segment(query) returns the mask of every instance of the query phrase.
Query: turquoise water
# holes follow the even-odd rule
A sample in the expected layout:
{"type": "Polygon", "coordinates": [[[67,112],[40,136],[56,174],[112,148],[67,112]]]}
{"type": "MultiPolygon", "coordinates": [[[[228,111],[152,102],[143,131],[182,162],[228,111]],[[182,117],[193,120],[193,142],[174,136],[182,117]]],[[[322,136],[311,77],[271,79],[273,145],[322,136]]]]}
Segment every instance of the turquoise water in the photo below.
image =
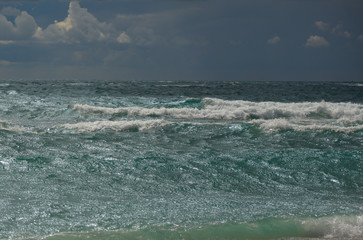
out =
{"type": "Polygon", "coordinates": [[[362,239],[363,231],[363,84],[359,83],[215,82],[73,82],[52,81],[18,82],[4,81],[0,85],[0,197],[0,239],[281,239],[309,238],[362,239]]]}

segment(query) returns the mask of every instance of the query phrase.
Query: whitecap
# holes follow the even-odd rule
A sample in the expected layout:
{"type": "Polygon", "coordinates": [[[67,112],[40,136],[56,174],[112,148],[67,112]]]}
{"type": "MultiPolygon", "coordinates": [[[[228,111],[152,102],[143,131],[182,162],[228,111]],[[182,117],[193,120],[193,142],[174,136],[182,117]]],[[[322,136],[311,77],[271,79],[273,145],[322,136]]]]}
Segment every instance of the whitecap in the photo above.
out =
{"type": "Polygon", "coordinates": [[[339,83],[342,85],[348,86],[359,87],[363,87],[363,83],[339,83]]]}
{"type": "Polygon", "coordinates": [[[8,121],[2,120],[0,118],[0,130],[8,131],[13,132],[24,133],[28,133],[37,134],[37,132],[32,131],[24,127],[20,126],[8,121]]]}
{"type": "Polygon", "coordinates": [[[17,95],[18,93],[18,92],[14,90],[11,90],[6,93],[9,95],[17,95]]]}
{"type": "Polygon", "coordinates": [[[80,132],[91,132],[103,130],[108,129],[116,131],[121,131],[125,130],[136,129],[140,131],[148,130],[152,128],[159,127],[169,124],[168,123],[167,121],[159,120],[133,120],[129,121],[125,120],[123,121],[102,121],[86,122],[82,122],[71,124],[63,124],[58,126],[60,127],[69,130],[76,130],[80,132]]]}

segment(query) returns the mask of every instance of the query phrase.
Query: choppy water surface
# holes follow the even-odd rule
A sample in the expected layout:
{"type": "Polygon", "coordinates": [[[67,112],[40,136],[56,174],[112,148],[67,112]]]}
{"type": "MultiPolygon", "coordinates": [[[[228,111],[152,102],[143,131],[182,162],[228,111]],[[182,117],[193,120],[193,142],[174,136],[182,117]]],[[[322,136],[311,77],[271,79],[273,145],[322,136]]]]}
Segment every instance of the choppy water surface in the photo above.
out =
{"type": "Polygon", "coordinates": [[[0,85],[0,206],[0,239],[140,239],[241,239],[310,238],[361,239],[363,232],[363,83],[303,83],[273,82],[269,83],[229,82],[44,82],[19,82],[3,81],[0,85]]]}

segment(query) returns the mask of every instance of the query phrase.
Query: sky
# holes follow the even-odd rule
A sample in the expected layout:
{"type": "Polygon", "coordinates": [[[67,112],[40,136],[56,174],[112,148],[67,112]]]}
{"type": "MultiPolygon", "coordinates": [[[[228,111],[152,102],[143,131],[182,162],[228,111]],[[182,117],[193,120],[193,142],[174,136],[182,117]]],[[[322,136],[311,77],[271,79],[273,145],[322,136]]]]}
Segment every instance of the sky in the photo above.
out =
{"type": "Polygon", "coordinates": [[[176,80],[229,81],[363,81],[363,1],[359,0],[77,0],[0,0],[0,80],[14,79],[35,80],[151,80],[172,81],[176,80]]]}

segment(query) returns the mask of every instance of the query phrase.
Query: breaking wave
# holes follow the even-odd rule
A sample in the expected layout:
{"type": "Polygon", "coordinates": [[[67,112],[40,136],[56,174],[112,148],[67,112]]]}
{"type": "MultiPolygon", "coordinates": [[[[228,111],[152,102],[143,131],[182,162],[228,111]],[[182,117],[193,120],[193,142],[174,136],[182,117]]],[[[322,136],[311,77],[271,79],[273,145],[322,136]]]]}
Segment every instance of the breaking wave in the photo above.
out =
{"type": "Polygon", "coordinates": [[[137,106],[131,107],[123,107],[115,108],[77,104],[73,105],[73,109],[82,114],[95,114],[120,115],[130,117],[155,117],[176,119],[197,120],[222,121],[228,124],[228,122],[245,122],[259,125],[261,129],[268,130],[279,130],[292,129],[298,131],[307,131],[305,130],[317,131],[328,130],[342,132],[351,132],[363,130],[363,105],[352,103],[312,102],[291,103],[273,102],[256,102],[237,100],[231,101],[213,98],[203,98],[200,103],[202,108],[191,107],[169,108],[165,107],[151,108],[137,106]]]}

